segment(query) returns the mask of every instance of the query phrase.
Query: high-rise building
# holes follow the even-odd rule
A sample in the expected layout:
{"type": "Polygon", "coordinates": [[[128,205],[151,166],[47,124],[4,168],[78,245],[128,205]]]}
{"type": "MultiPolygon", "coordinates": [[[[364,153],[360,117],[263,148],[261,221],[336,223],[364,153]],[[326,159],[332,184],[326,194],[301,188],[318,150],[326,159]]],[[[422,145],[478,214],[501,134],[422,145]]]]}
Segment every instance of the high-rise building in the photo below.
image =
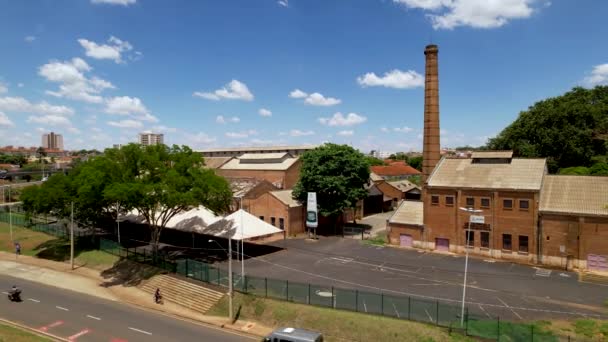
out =
{"type": "Polygon", "coordinates": [[[148,133],[140,133],[139,135],[139,139],[138,139],[140,144],[145,146],[163,144],[164,142],[164,134],[148,133]]]}
{"type": "Polygon", "coordinates": [[[42,147],[46,149],[50,149],[63,150],[64,146],[63,145],[63,138],[61,134],[55,134],[54,132],[50,132],[50,133],[42,135],[42,139],[41,143],[42,147]]]}

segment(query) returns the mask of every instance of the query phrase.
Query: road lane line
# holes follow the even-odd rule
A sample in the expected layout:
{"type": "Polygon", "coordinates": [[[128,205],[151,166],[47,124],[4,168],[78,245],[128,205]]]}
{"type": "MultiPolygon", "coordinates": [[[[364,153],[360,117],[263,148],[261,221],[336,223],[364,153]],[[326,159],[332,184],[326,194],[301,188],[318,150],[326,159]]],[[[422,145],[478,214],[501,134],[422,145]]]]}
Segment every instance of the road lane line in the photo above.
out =
{"type": "Polygon", "coordinates": [[[519,319],[523,319],[517,312],[512,309],[514,308],[512,308],[505,303],[507,302],[505,302],[498,297],[496,297],[502,304],[513,312],[519,319]]]}
{"type": "Polygon", "coordinates": [[[56,308],[64,311],[69,311],[69,309],[59,306],[56,306],[56,308]]]}
{"type": "Polygon", "coordinates": [[[74,341],[81,336],[82,336],[92,331],[89,329],[85,329],[81,331],[69,337],[68,336],[68,341],[74,341]]]}
{"type": "Polygon", "coordinates": [[[86,316],[86,317],[97,320],[101,320],[101,318],[89,315],[86,316]]]}
{"type": "Polygon", "coordinates": [[[142,330],[130,327],[129,328],[129,329],[134,331],[149,335],[152,335],[152,333],[142,330]]]}
{"type": "Polygon", "coordinates": [[[40,301],[41,300],[37,300],[32,298],[28,298],[28,300],[34,302],[39,303],[40,301]]]}
{"type": "Polygon", "coordinates": [[[50,324],[46,326],[44,326],[38,329],[38,330],[46,332],[47,330],[51,328],[56,327],[63,324],[65,322],[61,321],[57,321],[55,322],[50,324]]]}

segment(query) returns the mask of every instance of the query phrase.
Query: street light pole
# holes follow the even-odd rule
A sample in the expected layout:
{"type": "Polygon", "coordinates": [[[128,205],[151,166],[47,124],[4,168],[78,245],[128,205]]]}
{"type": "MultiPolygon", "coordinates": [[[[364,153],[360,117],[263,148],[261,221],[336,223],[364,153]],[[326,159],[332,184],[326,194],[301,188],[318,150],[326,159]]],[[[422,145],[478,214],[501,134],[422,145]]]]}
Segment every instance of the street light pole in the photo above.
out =
{"type": "Polygon", "coordinates": [[[118,238],[118,244],[121,245],[120,228],[119,208],[119,202],[116,203],[117,208],[116,215],[117,228],[118,238]]]}
{"type": "MultiPolygon", "coordinates": [[[[242,212],[240,213],[241,243],[241,267],[242,265],[241,281],[244,281],[245,274],[244,269],[244,257],[245,259],[244,250],[244,237],[243,216],[243,212],[242,212]]],[[[240,199],[240,209],[244,212],[243,205],[243,196],[241,196],[240,199]]]]}
{"type": "Polygon", "coordinates": [[[70,243],[70,258],[71,268],[73,271],[74,267],[74,211],[73,213],[74,207],[74,202],[71,202],[71,214],[70,243]]]}
{"type": "MultiPolygon", "coordinates": [[[[469,238],[471,223],[471,217],[469,217],[468,227],[466,231],[465,238],[465,267],[464,271],[463,290],[462,300],[461,315],[461,326],[464,326],[464,315],[465,307],[466,289],[468,269],[468,254],[469,238]]],[[[479,213],[483,210],[476,210],[472,208],[462,208],[461,206],[460,210],[467,212],[472,215],[474,213],[479,213]]]]}

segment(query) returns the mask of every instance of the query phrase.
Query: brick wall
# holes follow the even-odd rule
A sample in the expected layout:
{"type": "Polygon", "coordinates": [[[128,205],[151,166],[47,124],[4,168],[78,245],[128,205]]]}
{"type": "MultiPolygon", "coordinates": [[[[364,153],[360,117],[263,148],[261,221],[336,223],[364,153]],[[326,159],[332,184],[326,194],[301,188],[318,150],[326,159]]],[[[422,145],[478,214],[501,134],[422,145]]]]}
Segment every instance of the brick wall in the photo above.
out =
{"type": "Polygon", "coordinates": [[[298,159],[288,170],[241,170],[217,169],[216,173],[221,176],[231,178],[252,178],[266,180],[272,183],[278,183],[282,184],[283,189],[290,189],[298,182],[301,163],[298,159]]]}
{"type": "Polygon", "coordinates": [[[400,245],[400,234],[408,234],[412,236],[413,242],[413,247],[422,247],[422,227],[410,225],[394,223],[391,223],[388,225],[389,229],[388,237],[389,239],[389,243],[395,245],[400,245]]]}
{"type": "Polygon", "coordinates": [[[381,192],[386,196],[392,198],[390,199],[395,199],[400,200],[404,198],[404,195],[402,191],[392,186],[386,182],[385,181],[381,181],[376,183],[376,185],[381,192]]]}
{"type": "Polygon", "coordinates": [[[282,202],[268,192],[267,192],[254,199],[248,198],[243,199],[244,209],[253,215],[259,218],[263,215],[263,220],[272,225],[272,218],[275,218],[274,226],[280,229],[280,219],[284,219],[284,229],[287,235],[293,235],[304,230],[302,222],[303,218],[302,207],[293,208],[289,208],[282,202]],[[297,210],[301,211],[299,215],[297,215],[297,210]]]}

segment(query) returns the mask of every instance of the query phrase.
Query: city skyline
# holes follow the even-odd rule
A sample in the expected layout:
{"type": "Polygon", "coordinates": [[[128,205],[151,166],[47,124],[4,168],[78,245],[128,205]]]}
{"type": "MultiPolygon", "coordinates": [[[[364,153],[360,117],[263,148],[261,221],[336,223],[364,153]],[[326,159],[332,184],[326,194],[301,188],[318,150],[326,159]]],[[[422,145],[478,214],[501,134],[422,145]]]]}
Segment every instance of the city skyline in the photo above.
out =
{"type": "Polygon", "coordinates": [[[608,83],[608,47],[597,43],[608,32],[601,15],[608,4],[585,1],[578,3],[519,0],[500,2],[493,8],[483,1],[445,2],[404,0],[347,2],[293,1],[281,3],[274,1],[204,3],[190,2],[181,7],[139,0],[126,2],[104,1],[50,4],[46,2],[12,3],[5,5],[0,16],[2,31],[0,65],[0,145],[35,146],[40,134],[54,130],[63,132],[67,149],[108,147],[133,141],[139,132],[150,131],[167,134],[166,144],[185,144],[197,149],[238,146],[319,144],[327,141],[350,144],[364,152],[373,150],[387,152],[422,150],[424,62],[423,48],[430,42],[439,45],[441,147],[483,144],[536,101],[559,95],[575,86],[589,87],[608,83]],[[562,26],[565,18],[574,23],[568,30],[562,26]]]}

